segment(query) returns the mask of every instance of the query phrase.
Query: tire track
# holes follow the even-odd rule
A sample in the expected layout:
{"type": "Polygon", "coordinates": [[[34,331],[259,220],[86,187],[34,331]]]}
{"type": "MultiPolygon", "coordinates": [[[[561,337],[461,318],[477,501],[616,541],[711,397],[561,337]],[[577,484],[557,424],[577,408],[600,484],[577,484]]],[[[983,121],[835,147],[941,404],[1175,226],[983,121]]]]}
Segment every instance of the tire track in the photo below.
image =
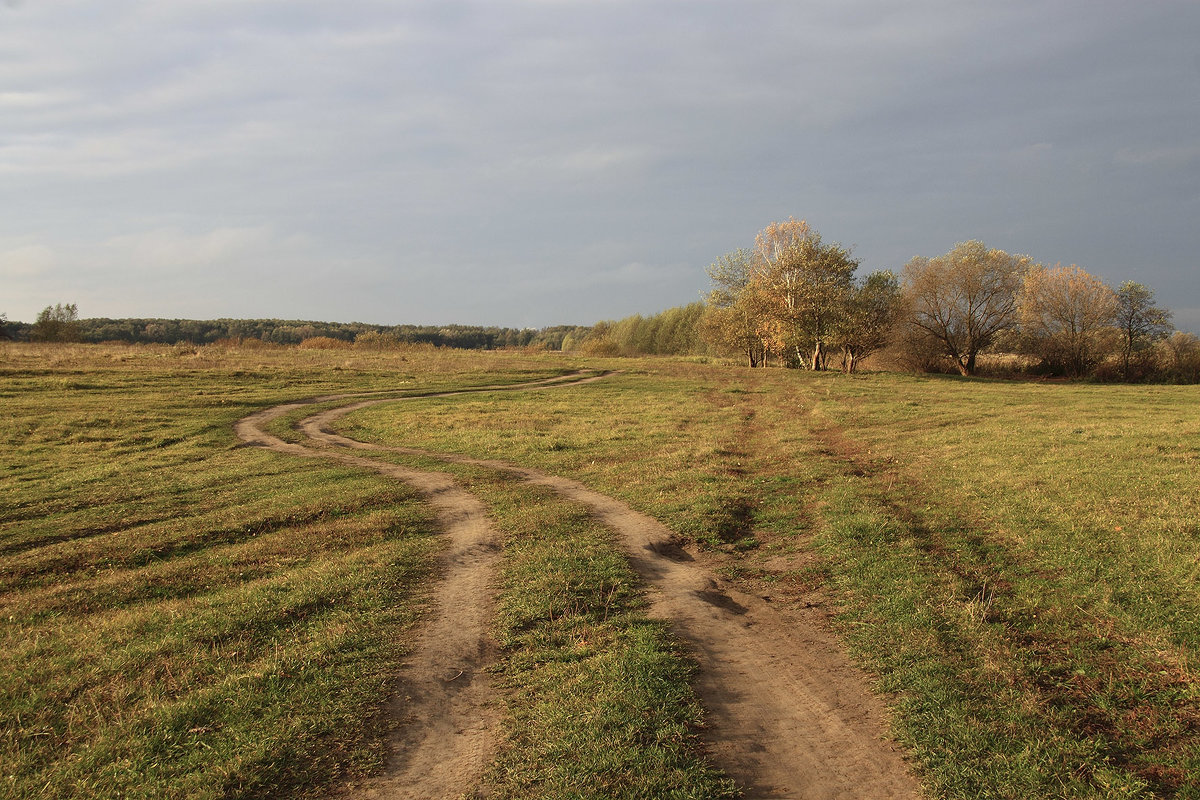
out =
{"type": "MultiPolygon", "coordinates": [[[[399,722],[390,740],[390,753],[383,775],[360,787],[356,796],[384,800],[433,800],[476,796],[480,778],[494,755],[500,713],[486,668],[495,660],[491,636],[493,584],[500,553],[499,540],[483,504],[444,473],[414,470],[340,449],[317,448],[287,442],[263,430],[266,423],[309,405],[349,399],[362,394],[325,395],[256,412],[235,423],[234,432],[244,443],[303,458],[321,458],[374,471],[403,482],[420,492],[435,510],[437,522],[448,542],[442,561],[443,575],[435,591],[432,611],[420,630],[412,652],[403,664],[397,694],[388,707],[393,718],[399,722]]],[[[513,385],[493,385],[410,396],[441,397],[487,391],[535,389],[596,379],[577,375],[513,385]]],[[[405,400],[393,395],[372,402],[405,400]]]]}
{"type": "MultiPolygon", "coordinates": [[[[787,618],[764,600],[729,589],[696,565],[687,553],[672,543],[672,532],[656,520],[575,481],[502,461],[360,442],[335,433],[335,422],[352,411],[404,398],[386,397],[361,400],[307,416],[298,425],[313,447],[280,443],[295,455],[332,458],[394,475],[426,493],[435,504],[439,496],[448,497],[446,524],[468,501],[449,488],[422,488],[431,475],[453,483],[445,474],[416,472],[355,455],[380,450],[505,471],[588,507],[600,522],[620,534],[630,560],[649,590],[652,614],[669,620],[675,633],[690,646],[700,664],[696,688],[708,713],[707,747],[713,759],[743,786],[747,797],[825,800],[859,798],[918,798],[921,792],[897,748],[885,741],[886,712],[861,673],[847,660],[833,636],[801,620],[787,618]]],[[[464,703],[465,713],[482,713],[479,724],[494,725],[498,711],[487,703],[488,686],[475,661],[471,686],[479,685],[480,696],[464,703]]],[[[491,607],[485,601],[473,610],[442,602],[430,628],[448,614],[469,613],[481,619],[480,642],[484,641],[491,607]]],[[[401,770],[390,777],[391,791],[402,791],[422,776],[404,764],[422,763],[416,755],[397,760],[401,770]]],[[[461,718],[465,734],[440,743],[434,758],[450,759],[458,747],[471,748],[475,731],[461,718]]],[[[600,375],[517,386],[479,388],[532,389],[580,384],[604,378],[600,375]]],[[[476,533],[474,544],[493,548],[485,567],[491,579],[496,557],[493,532],[476,533]]],[[[459,789],[439,794],[381,794],[368,796],[439,797],[469,791],[472,785],[460,784],[459,789]]],[[[487,760],[482,751],[468,769],[477,777],[487,760]]],[[[439,598],[490,597],[490,592],[451,595],[439,590],[439,598]]],[[[250,422],[238,435],[254,436],[258,426],[250,422]]],[[[410,673],[438,666],[413,662],[410,673]]],[[[415,754],[428,745],[408,741],[415,754]]],[[[468,392],[449,392],[426,396],[453,396],[468,392]]],[[[274,416],[299,407],[293,403],[274,416]]],[[[418,649],[437,644],[423,640],[418,649]]],[[[470,513],[486,514],[480,506],[470,513]]]]}

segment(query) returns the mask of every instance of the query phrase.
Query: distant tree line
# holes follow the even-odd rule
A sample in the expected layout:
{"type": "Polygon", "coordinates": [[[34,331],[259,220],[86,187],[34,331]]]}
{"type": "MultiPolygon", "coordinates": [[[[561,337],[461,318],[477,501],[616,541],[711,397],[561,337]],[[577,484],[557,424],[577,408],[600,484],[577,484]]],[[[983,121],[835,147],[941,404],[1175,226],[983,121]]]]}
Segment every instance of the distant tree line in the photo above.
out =
{"type": "Polygon", "coordinates": [[[353,322],[347,323],[268,319],[247,320],[229,319],[207,320],[78,318],[76,305],[58,305],[43,310],[33,324],[2,321],[0,334],[12,339],[36,341],[117,342],[131,344],[211,344],[223,341],[255,341],[283,345],[298,345],[309,339],[326,339],[350,344],[367,333],[377,338],[374,343],[428,344],[432,346],[469,349],[536,348],[561,351],[565,340],[569,348],[572,342],[582,341],[591,330],[590,326],[561,325],[537,329],[524,329],[462,325],[429,326],[409,325],[387,326],[353,322]]]}
{"type": "Polygon", "coordinates": [[[770,223],[756,237],[752,247],[730,251],[707,268],[712,285],[703,302],[586,326],[563,325],[532,330],[464,325],[428,326],[277,320],[79,319],[75,304],[46,307],[33,324],[11,322],[0,313],[0,339],[175,344],[251,343],[319,347],[384,348],[416,344],[464,349],[532,348],[606,356],[735,354],[751,367],[775,365],[816,370],[838,367],[852,373],[870,356],[881,356],[880,364],[915,371],[946,371],[971,376],[983,369],[1103,380],[1200,382],[1200,337],[1173,329],[1170,312],[1157,304],[1152,289],[1128,280],[1115,289],[1076,265],[1048,267],[975,241],[961,243],[942,256],[912,258],[899,275],[886,269],[858,277],[859,263],[843,245],[827,242],[803,220],[770,223]]]}

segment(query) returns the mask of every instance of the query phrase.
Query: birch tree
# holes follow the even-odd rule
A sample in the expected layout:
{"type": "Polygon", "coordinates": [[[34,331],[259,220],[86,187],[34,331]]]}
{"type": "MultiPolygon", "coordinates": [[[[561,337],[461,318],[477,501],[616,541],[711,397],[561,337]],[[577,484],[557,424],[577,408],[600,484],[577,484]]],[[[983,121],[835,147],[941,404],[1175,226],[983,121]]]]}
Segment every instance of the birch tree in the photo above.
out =
{"type": "Polygon", "coordinates": [[[826,368],[828,345],[846,313],[854,273],[860,263],[851,257],[849,250],[836,243],[826,245],[817,232],[809,228],[805,222],[792,219],[784,223],[773,223],[758,235],[755,250],[760,262],[753,278],[782,327],[798,362],[813,371],[826,368]]]}

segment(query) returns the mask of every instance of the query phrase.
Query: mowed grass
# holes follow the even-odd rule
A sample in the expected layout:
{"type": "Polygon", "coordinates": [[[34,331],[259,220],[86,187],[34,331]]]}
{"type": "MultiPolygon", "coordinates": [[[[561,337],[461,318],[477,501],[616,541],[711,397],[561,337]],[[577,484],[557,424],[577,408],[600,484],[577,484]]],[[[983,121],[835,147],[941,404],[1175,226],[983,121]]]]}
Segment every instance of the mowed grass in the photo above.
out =
{"type": "Polygon", "coordinates": [[[387,720],[379,712],[427,596],[440,546],[425,503],[403,486],[366,472],[240,446],[231,430],[234,420],[267,405],[340,391],[421,391],[496,381],[497,370],[513,381],[557,375],[562,368],[437,352],[377,355],[177,348],[8,346],[0,350],[2,477],[0,491],[0,797],[264,797],[321,795],[341,782],[378,769],[384,756],[387,720]]]}
{"type": "MultiPolygon", "coordinates": [[[[503,459],[574,477],[646,511],[702,546],[713,570],[781,604],[820,607],[892,701],[896,729],[933,797],[1200,797],[1197,573],[1200,569],[1200,395],[1195,388],[1026,384],[890,375],[819,375],[662,360],[589,361],[576,366],[623,370],[599,383],[537,391],[402,401],[357,412],[340,423],[355,438],[503,459]]],[[[425,505],[394,482],[335,465],[238,446],[230,426],[248,412],[284,401],[349,391],[423,392],[549,377],[577,365],[546,356],[142,348],[6,348],[0,349],[3,461],[0,497],[0,615],[4,636],[0,791],[10,796],[318,796],[380,767],[386,722],[377,714],[434,575],[438,545],[425,505]]],[[[733,791],[703,759],[694,736],[703,718],[686,685],[691,666],[660,623],[644,618],[638,588],[615,543],[577,508],[480,469],[444,466],[485,498],[506,541],[496,634],[503,648],[497,676],[509,710],[506,743],[487,777],[497,797],[716,797],[733,791]]],[[[286,437],[296,413],[272,427],[286,437]]]]}
{"type": "Polygon", "coordinates": [[[830,548],[859,553],[860,573],[849,577],[843,563],[834,568],[841,581],[874,590],[867,621],[881,620],[894,631],[868,624],[852,630],[852,640],[886,676],[886,688],[901,691],[903,712],[915,720],[906,734],[930,765],[930,780],[949,796],[969,796],[979,783],[997,796],[1200,797],[1200,681],[1195,673],[1200,646],[1200,469],[1200,396],[1195,388],[1018,384],[892,377],[886,397],[856,382],[837,383],[816,404],[815,433],[855,470],[870,477],[868,492],[843,484],[829,490],[830,548]],[[990,775],[986,764],[999,752],[1010,770],[990,775]],[[893,620],[907,617],[914,623],[899,628],[893,620]]]}
{"type": "Polygon", "coordinates": [[[1200,469],[1200,393],[1193,387],[1136,387],[1019,383],[878,374],[856,377],[748,370],[664,361],[627,361],[622,374],[596,384],[544,393],[460,398],[367,409],[343,420],[343,429],[358,438],[506,459],[574,477],[627,501],[708,548],[714,569],[779,602],[822,606],[894,705],[895,736],[909,748],[930,794],[936,797],[1200,797],[1200,684],[1195,673],[1200,644],[1200,469]]]}

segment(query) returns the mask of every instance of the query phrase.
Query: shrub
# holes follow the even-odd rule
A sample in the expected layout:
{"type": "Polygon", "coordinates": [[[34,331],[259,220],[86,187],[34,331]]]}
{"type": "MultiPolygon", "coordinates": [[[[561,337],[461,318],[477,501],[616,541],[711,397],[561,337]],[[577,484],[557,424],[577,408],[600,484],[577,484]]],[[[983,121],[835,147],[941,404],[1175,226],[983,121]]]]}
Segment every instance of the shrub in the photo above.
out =
{"type": "Polygon", "coordinates": [[[400,349],[402,343],[400,339],[393,334],[373,331],[367,331],[358,334],[354,339],[353,347],[357,349],[378,350],[393,350],[400,349]]]}
{"type": "Polygon", "coordinates": [[[314,336],[302,340],[298,346],[301,349],[331,350],[338,349],[348,349],[353,346],[351,342],[344,340],[326,336],[314,336]]]}
{"type": "Polygon", "coordinates": [[[1166,379],[1179,383],[1200,383],[1200,338],[1191,333],[1177,331],[1157,344],[1156,349],[1166,379]]]}

